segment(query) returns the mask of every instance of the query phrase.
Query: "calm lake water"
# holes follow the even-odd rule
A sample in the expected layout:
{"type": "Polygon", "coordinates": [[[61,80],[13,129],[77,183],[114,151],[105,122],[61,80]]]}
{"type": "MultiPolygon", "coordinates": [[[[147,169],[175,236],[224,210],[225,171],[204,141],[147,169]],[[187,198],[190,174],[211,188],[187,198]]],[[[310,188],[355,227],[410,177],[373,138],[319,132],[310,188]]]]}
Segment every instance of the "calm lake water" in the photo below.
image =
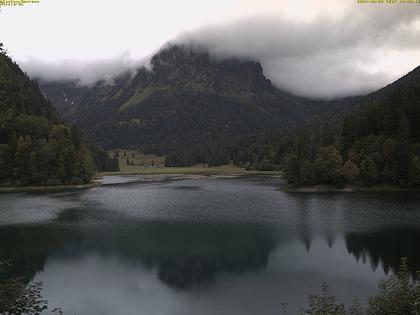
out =
{"type": "Polygon", "coordinates": [[[25,280],[44,281],[44,293],[51,307],[61,306],[66,314],[180,314],[281,314],[282,304],[287,303],[291,315],[307,303],[307,295],[318,292],[322,282],[327,280],[340,301],[349,302],[356,296],[365,301],[366,297],[376,293],[378,282],[397,268],[400,256],[408,257],[412,270],[420,269],[420,195],[416,193],[393,193],[295,194],[278,191],[280,178],[210,178],[123,183],[127,177],[104,178],[108,185],[88,190],[45,194],[0,194],[0,259],[12,259],[15,264],[9,275],[22,276],[25,280]]]}

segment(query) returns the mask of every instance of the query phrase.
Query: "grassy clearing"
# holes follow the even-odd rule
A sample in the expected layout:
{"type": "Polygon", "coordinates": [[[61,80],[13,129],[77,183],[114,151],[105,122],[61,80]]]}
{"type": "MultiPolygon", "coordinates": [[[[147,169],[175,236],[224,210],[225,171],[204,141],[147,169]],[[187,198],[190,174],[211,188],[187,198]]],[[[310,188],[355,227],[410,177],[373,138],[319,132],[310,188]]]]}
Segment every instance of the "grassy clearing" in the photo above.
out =
{"type": "MultiPolygon", "coordinates": [[[[190,167],[165,167],[165,158],[150,154],[146,154],[133,150],[118,150],[119,154],[119,158],[120,172],[104,172],[99,175],[141,175],[164,174],[184,174],[207,175],[230,175],[234,174],[245,175],[279,175],[282,173],[278,171],[249,171],[234,165],[225,165],[217,167],[209,167],[205,165],[198,165],[190,167]],[[127,163],[127,157],[128,158],[129,165],[127,163]]],[[[112,156],[115,152],[115,150],[109,152],[112,156]]]]}
{"type": "Polygon", "coordinates": [[[123,111],[132,106],[140,103],[151,95],[156,89],[155,87],[151,86],[147,86],[146,88],[142,89],[136,91],[132,97],[119,107],[118,111],[120,112],[123,111]]]}
{"type": "MultiPolygon", "coordinates": [[[[164,167],[165,163],[165,156],[158,156],[151,154],[145,154],[141,152],[134,150],[118,150],[119,154],[119,161],[120,171],[123,173],[132,173],[134,169],[148,169],[159,168],[164,167]]],[[[113,156],[117,150],[110,151],[110,155],[113,156]]]]}

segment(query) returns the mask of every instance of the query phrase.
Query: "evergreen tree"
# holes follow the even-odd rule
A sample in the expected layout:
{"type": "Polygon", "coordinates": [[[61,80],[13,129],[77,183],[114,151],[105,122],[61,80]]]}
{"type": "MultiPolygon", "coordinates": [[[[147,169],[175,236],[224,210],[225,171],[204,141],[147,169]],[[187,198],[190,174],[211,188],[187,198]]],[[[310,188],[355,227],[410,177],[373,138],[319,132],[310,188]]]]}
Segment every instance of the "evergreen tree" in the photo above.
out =
{"type": "Polygon", "coordinates": [[[83,183],[87,183],[90,181],[94,174],[94,163],[89,151],[86,146],[82,144],[79,149],[79,153],[80,169],[79,176],[82,180],[83,183]]]}
{"type": "Polygon", "coordinates": [[[12,150],[8,144],[0,144],[0,182],[5,180],[11,178],[13,174],[13,157],[12,150]]]}
{"type": "Polygon", "coordinates": [[[378,171],[375,163],[374,160],[369,157],[368,157],[362,161],[360,167],[360,178],[363,184],[367,186],[372,186],[378,183],[378,171]]]}
{"type": "Polygon", "coordinates": [[[295,184],[299,184],[300,182],[300,174],[298,157],[294,154],[290,154],[286,159],[285,176],[289,182],[295,184]]]}
{"type": "Polygon", "coordinates": [[[314,170],[313,166],[308,160],[304,160],[300,165],[299,172],[300,176],[300,180],[301,184],[306,185],[312,185],[314,182],[315,181],[314,176],[314,170]]]}
{"type": "Polygon", "coordinates": [[[6,54],[0,53],[0,184],[35,185],[54,185],[89,182],[93,176],[90,153],[84,146],[82,137],[76,129],[65,126],[57,117],[57,113],[39,89],[36,83],[30,80],[6,54]]]}
{"type": "Polygon", "coordinates": [[[342,171],[343,176],[345,177],[346,181],[350,183],[354,183],[356,182],[359,175],[360,175],[360,171],[357,165],[354,163],[349,159],[344,165],[342,171]]]}
{"type": "Polygon", "coordinates": [[[320,183],[327,184],[340,184],[343,180],[342,170],[343,162],[342,157],[340,153],[335,146],[328,146],[320,149],[318,157],[315,161],[315,176],[319,179],[320,183]]]}
{"type": "Polygon", "coordinates": [[[28,135],[24,137],[20,136],[18,139],[15,156],[15,161],[17,166],[15,169],[15,175],[19,180],[21,184],[26,185],[30,184],[30,157],[32,149],[32,138],[28,135]]]}

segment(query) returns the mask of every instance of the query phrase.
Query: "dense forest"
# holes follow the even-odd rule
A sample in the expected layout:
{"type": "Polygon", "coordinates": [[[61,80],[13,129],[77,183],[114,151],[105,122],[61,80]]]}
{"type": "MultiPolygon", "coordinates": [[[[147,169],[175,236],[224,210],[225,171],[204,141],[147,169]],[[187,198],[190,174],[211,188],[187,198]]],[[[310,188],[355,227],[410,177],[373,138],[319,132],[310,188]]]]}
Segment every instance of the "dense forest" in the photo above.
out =
{"type": "Polygon", "coordinates": [[[288,182],[296,186],[327,185],[339,186],[354,185],[371,186],[385,184],[404,186],[420,185],[420,68],[417,68],[406,76],[383,89],[366,96],[357,98],[357,103],[349,110],[327,115],[320,115],[308,120],[302,125],[286,129],[279,133],[242,138],[239,142],[224,146],[205,147],[186,151],[173,152],[167,156],[167,166],[182,165],[189,165],[205,160],[209,165],[218,165],[226,163],[233,163],[248,169],[265,170],[283,169],[288,182]]]}
{"type": "Polygon", "coordinates": [[[110,166],[115,169],[119,167],[113,162],[106,162],[111,159],[98,148],[92,150],[77,129],[68,127],[60,121],[55,110],[34,82],[9,58],[1,44],[0,49],[0,184],[21,186],[34,185],[53,185],[80,184],[90,182],[98,166],[98,171],[110,166]]]}
{"type": "Polygon", "coordinates": [[[287,180],[296,185],[312,185],[319,184],[334,185],[357,184],[368,186],[383,184],[389,184],[403,186],[420,185],[420,84],[419,75],[420,69],[416,69],[405,78],[376,93],[365,102],[343,117],[327,121],[314,121],[290,134],[284,136],[279,139],[276,155],[277,160],[283,164],[287,180]]]}
{"type": "Polygon", "coordinates": [[[91,144],[89,146],[90,153],[92,156],[95,166],[97,172],[116,172],[120,170],[119,165],[118,159],[118,155],[114,154],[111,158],[109,155],[109,153],[97,145],[91,144]]]}

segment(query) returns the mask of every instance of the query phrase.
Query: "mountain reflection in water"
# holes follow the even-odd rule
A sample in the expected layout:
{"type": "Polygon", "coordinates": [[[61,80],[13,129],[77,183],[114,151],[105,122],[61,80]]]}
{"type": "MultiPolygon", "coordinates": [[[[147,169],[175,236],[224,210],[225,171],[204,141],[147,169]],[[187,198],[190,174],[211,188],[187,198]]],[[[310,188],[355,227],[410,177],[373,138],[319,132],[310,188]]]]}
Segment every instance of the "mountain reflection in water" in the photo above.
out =
{"type": "Polygon", "coordinates": [[[145,313],[195,314],[199,307],[201,314],[221,313],[276,314],[281,310],[281,303],[286,302],[293,308],[306,304],[306,295],[317,291],[322,281],[328,280],[341,300],[348,301],[357,296],[363,299],[375,292],[377,282],[387,273],[396,271],[401,257],[408,257],[411,270],[420,269],[418,196],[349,194],[287,194],[277,191],[275,179],[251,179],[207,179],[152,183],[131,183],[127,185],[103,187],[87,191],[47,195],[33,194],[0,196],[0,221],[8,203],[17,204],[17,223],[7,222],[0,225],[0,260],[10,259],[15,263],[7,277],[22,276],[26,280],[44,280],[47,298],[71,313],[84,314],[112,314],[118,299],[125,301],[123,314],[135,314],[138,307],[145,313]],[[30,212],[30,222],[25,222],[25,207],[30,207],[31,197],[53,205],[45,210],[52,215],[41,222],[32,219],[34,213],[30,212]],[[157,300],[167,302],[166,308],[152,307],[157,300]],[[263,301],[252,306],[252,297],[263,301]],[[175,311],[171,308],[174,302],[178,307],[175,311]]]}

